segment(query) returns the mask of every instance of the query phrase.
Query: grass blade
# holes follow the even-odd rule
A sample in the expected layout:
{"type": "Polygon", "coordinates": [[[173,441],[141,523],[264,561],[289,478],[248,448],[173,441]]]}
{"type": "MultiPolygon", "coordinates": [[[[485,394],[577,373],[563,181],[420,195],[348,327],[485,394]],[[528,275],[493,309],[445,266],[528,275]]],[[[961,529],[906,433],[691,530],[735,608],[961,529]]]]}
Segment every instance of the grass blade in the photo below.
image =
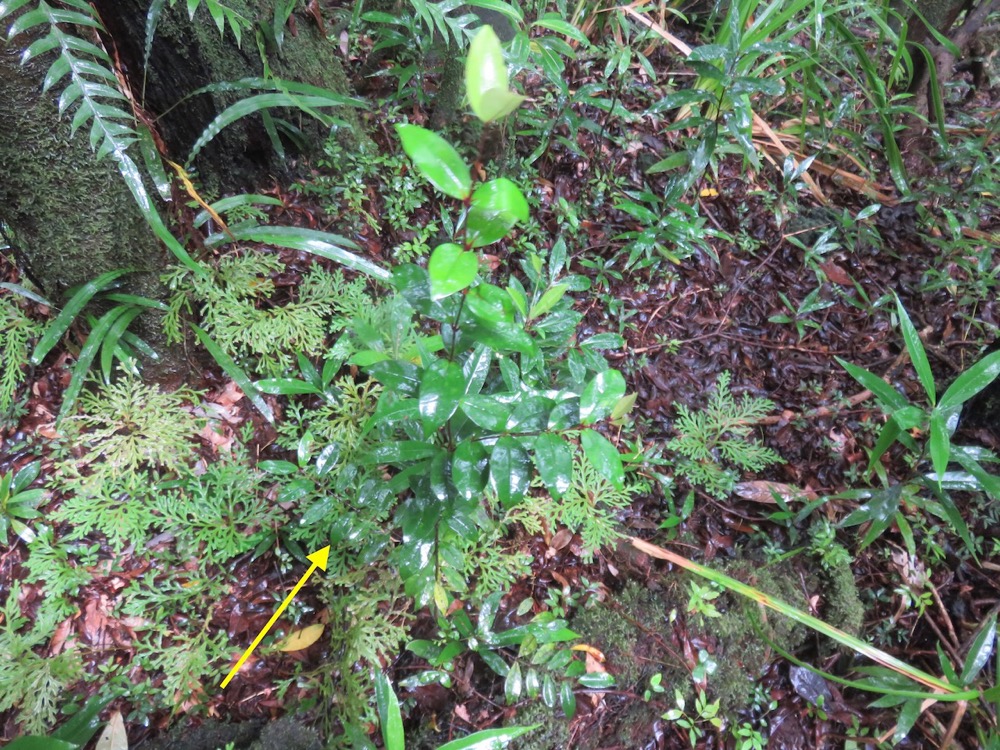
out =
{"type": "Polygon", "coordinates": [[[265,418],[272,424],[275,420],[273,412],[249,377],[229,355],[202,329],[196,325],[190,324],[195,333],[202,344],[220,366],[232,379],[265,418]]]}
{"type": "Polygon", "coordinates": [[[39,365],[59,341],[86,304],[97,294],[118,278],[131,271],[133,269],[120,269],[105,273],[80,287],[54,321],[50,324],[45,333],[40,339],[30,360],[33,365],[39,365]]]}
{"type": "Polygon", "coordinates": [[[722,586],[728,590],[746,597],[780,613],[807,627],[827,636],[858,653],[890,669],[934,690],[938,690],[955,700],[955,694],[968,692],[903,662],[888,654],[843,631],[737,580],[662,548],[632,536],[629,541],[635,548],[655,558],[665,560],[722,586]]]}

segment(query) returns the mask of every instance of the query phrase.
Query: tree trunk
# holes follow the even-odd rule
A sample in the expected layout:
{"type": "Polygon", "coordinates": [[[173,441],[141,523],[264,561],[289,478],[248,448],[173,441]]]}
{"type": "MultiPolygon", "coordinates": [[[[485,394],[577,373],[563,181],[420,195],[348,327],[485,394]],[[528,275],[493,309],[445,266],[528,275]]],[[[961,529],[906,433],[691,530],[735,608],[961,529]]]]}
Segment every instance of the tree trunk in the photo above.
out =
{"type": "MultiPolygon", "coordinates": [[[[87,139],[88,124],[71,137],[69,124],[74,107],[61,119],[55,102],[70,80],[64,78],[45,94],[40,90],[55,53],[45,53],[21,67],[20,56],[30,43],[50,32],[43,25],[0,44],[0,220],[9,227],[18,246],[17,261],[53,301],[58,301],[63,291],[108,271],[128,267],[138,269],[130,291],[152,297],[164,297],[159,277],[170,264],[171,256],[154,238],[111,157],[97,161],[87,139]]],[[[165,7],[156,31],[144,83],[145,28],[150,0],[94,0],[108,34],[103,43],[145,113],[151,117],[172,161],[184,162],[194,142],[219,112],[246,92],[183,97],[209,83],[263,76],[264,68],[253,27],[245,28],[240,49],[228,24],[222,36],[204,6],[190,22],[184,1],[165,7]]],[[[227,191],[244,192],[289,176],[290,166],[277,158],[259,115],[242,119],[207,145],[196,162],[200,184],[209,201],[227,191]]],[[[293,14],[281,49],[267,50],[267,60],[273,75],[347,93],[347,83],[335,49],[312,17],[293,14]]],[[[273,25],[274,2],[266,0],[229,0],[226,4],[249,19],[273,25]]],[[[155,348],[164,349],[160,322],[147,315],[138,332],[155,348]]],[[[329,133],[310,120],[301,124],[307,147],[318,148],[329,133]]],[[[90,30],[67,27],[63,30],[97,42],[90,30]]],[[[348,135],[359,137],[360,127],[343,128],[348,135]]],[[[177,369],[177,360],[168,358],[167,374],[177,369]]],[[[142,160],[133,146],[132,158],[141,165],[142,160]]],[[[338,114],[350,121],[353,109],[338,114]]],[[[16,15],[33,9],[33,2],[16,15]]]]}
{"type": "Polygon", "coordinates": [[[60,118],[52,93],[41,94],[42,81],[50,63],[48,56],[20,65],[20,54],[30,40],[23,35],[11,43],[0,41],[0,218],[9,227],[20,250],[18,261],[29,265],[26,269],[54,302],[69,288],[87,281],[106,271],[130,266],[155,275],[165,266],[166,252],[158,247],[110,157],[97,162],[88,142],[85,127],[71,137],[69,118],[60,118]]]}
{"type": "MultiPolygon", "coordinates": [[[[274,29],[274,0],[227,0],[226,5],[254,24],[243,30],[239,45],[229,22],[221,35],[203,2],[191,20],[183,2],[165,6],[156,26],[147,70],[143,66],[149,0],[95,0],[95,4],[129,79],[134,96],[156,119],[156,125],[175,162],[184,162],[203,130],[226,107],[246,96],[248,92],[220,92],[185,98],[196,90],[209,84],[264,77],[264,64],[258,43],[262,44],[269,68],[274,77],[312,84],[344,95],[350,91],[335,45],[326,39],[316,17],[295,11],[283,30],[284,41],[279,50],[265,35],[255,36],[256,28],[274,29]]],[[[275,151],[258,115],[251,115],[226,128],[194,160],[199,176],[209,193],[244,192],[290,176],[293,165],[282,161],[275,151]]],[[[305,132],[305,153],[311,153],[323,143],[328,131],[315,121],[293,112],[289,118],[305,132]]],[[[348,133],[359,138],[355,112],[347,108],[337,114],[348,122],[348,133]]]]}

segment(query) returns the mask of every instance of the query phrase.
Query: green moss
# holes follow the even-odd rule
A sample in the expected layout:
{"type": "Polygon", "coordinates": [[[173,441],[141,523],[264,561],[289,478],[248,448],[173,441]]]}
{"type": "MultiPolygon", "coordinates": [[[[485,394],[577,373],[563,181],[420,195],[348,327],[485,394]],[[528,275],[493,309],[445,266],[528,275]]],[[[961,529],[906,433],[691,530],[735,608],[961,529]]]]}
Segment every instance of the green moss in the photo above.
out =
{"type": "Polygon", "coordinates": [[[674,658],[668,646],[672,640],[672,627],[668,621],[669,611],[683,607],[676,584],[669,584],[667,589],[654,590],[630,581],[611,605],[602,605],[580,611],[570,620],[570,628],[580,634],[584,642],[601,650],[606,658],[608,671],[614,675],[619,689],[641,692],[652,675],[666,671],[673,677],[687,681],[687,671],[674,658]]]}
{"type": "Polygon", "coordinates": [[[560,709],[551,709],[539,700],[528,704],[518,710],[508,723],[508,726],[524,726],[539,725],[536,729],[510,743],[510,750],[566,750],[569,746],[570,737],[569,722],[560,709]]]}
{"type": "MultiPolygon", "coordinates": [[[[715,656],[719,668],[709,681],[711,695],[720,699],[723,712],[735,711],[744,707],[751,690],[774,655],[768,644],[756,633],[758,629],[767,634],[770,639],[792,652],[803,643],[808,631],[797,623],[771,610],[763,612],[759,606],[738,595],[727,593],[717,601],[717,606],[725,611],[722,617],[714,619],[707,628],[720,639],[720,647],[715,656]]],[[[801,588],[801,579],[789,561],[772,565],[761,565],[759,561],[748,558],[736,560],[722,567],[723,572],[797,608],[808,611],[808,604],[801,588]]]]}
{"type": "Polygon", "coordinates": [[[825,620],[852,635],[860,635],[863,626],[865,615],[865,608],[860,598],[853,571],[846,560],[822,573],[824,583],[825,605],[822,615],[825,620]]]}

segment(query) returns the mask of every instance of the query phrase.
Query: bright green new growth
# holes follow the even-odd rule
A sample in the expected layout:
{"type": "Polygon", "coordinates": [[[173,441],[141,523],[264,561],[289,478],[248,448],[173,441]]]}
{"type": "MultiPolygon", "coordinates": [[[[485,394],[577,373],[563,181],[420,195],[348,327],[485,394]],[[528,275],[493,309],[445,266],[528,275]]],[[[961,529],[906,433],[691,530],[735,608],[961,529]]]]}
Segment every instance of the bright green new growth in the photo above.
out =
{"type": "Polygon", "coordinates": [[[191,461],[195,438],[205,421],[192,414],[190,403],[197,403],[198,394],[186,389],[165,393],[132,377],[123,377],[115,383],[84,392],[81,400],[82,414],[64,420],[64,444],[80,454],[67,453],[57,464],[56,485],[68,496],[52,518],[74,524],[67,539],[78,539],[95,530],[103,532],[115,548],[147,539],[155,518],[145,498],[155,493],[158,480],[164,473],[187,474],[191,461]]]}
{"type": "Polygon", "coordinates": [[[194,303],[198,304],[203,327],[223,350],[241,360],[250,361],[253,370],[269,377],[282,376],[294,364],[296,351],[313,358],[326,352],[329,334],[342,330],[347,321],[370,304],[363,281],[347,281],[340,271],[328,272],[315,265],[305,273],[293,299],[283,303],[272,302],[276,289],[274,278],[285,271],[285,266],[277,257],[255,252],[224,257],[211,274],[195,276],[180,268],[168,277],[168,283],[175,293],[171,300],[165,326],[169,339],[177,341],[183,339],[180,315],[194,303]]]}
{"type": "Polygon", "coordinates": [[[709,494],[721,498],[730,493],[739,477],[736,471],[722,465],[719,461],[724,461],[746,471],[758,472],[782,460],[776,452],[753,439],[753,426],[775,407],[770,400],[745,395],[737,402],[729,388],[731,374],[727,371],[718,376],[716,390],[705,409],[693,412],[682,404],[678,404],[678,417],[675,428],[679,434],[667,444],[667,448],[684,456],[678,464],[678,470],[694,484],[704,487],[709,494]]]}

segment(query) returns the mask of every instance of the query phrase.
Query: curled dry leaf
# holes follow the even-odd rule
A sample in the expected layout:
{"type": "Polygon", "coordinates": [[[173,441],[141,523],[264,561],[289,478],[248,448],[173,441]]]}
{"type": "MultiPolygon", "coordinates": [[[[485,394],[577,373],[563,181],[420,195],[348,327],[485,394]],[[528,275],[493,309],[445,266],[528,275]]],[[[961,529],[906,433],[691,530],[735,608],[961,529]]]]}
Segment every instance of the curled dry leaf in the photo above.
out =
{"type": "Polygon", "coordinates": [[[743,499],[758,503],[771,504],[776,504],[774,495],[777,494],[784,502],[803,501],[808,502],[816,499],[816,493],[810,489],[805,489],[782,483],[759,480],[738,483],[735,488],[736,494],[743,499]]]}
{"type": "Polygon", "coordinates": [[[128,750],[128,743],[126,730],[122,716],[119,711],[112,711],[107,725],[100,736],[96,745],[96,750],[128,750]]]}

